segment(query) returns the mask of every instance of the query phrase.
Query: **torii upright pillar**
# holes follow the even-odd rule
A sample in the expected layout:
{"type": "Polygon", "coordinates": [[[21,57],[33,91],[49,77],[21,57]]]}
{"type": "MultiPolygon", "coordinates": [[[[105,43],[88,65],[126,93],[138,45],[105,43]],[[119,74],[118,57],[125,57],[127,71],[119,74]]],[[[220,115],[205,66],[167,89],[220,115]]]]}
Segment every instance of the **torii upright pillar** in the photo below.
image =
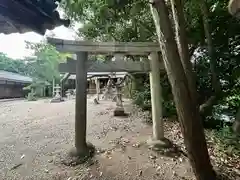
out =
{"type": "Polygon", "coordinates": [[[149,56],[150,65],[151,69],[151,72],[149,73],[150,81],[151,94],[152,118],[153,125],[152,126],[153,130],[153,134],[150,141],[148,142],[151,147],[152,145],[152,148],[159,148],[169,146],[170,141],[169,141],[165,138],[164,137],[164,129],[163,125],[162,104],[163,100],[162,97],[162,93],[160,81],[160,61],[159,56],[157,52],[152,52],[149,56]]]}
{"type": "Polygon", "coordinates": [[[152,116],[153,126],[153,139],[155,140],[159,140],[163,138],[164,136],[163,124],[162,109],[162,98],[161,94],[160,75],[160,67],[159,69],[160,64],[159,60],[158,55],[157,53],[151,53],[149,57],[151,69],[152,70],[149,74],[150,81],[151,95],[152,116]]]}
{"type": "Polygon", "coordinates": [[[79,52],[77,53],[76,72],[76,94],[75,115],[75,151],[71,152],[73,156],[83,156],[87,154],[89,149],[88,148],[86,141],[86,137],[87,119],[87,91],[86,93],[87,87],[87,65],[88,53],[86,52],[79,52]]]}

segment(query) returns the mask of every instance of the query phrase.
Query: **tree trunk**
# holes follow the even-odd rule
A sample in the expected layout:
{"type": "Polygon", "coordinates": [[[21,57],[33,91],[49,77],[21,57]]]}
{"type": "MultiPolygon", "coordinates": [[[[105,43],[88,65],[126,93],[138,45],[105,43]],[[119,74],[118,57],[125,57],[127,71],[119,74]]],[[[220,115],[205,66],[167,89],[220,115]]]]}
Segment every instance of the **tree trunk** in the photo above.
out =
{"type": "Polygon", "coordinates": [[[174,35],[172,27],[169,17],[168,10],[164,0],[154,0],[151,6],[151,10],[155,24],[158,37],[162,54],[163,59],[168,76],[172,89],[182,132],[184,137],[184,141],[188,152],[188,156],[193,169],[196,176],[197,180],[215,180],[215,173],[212,168],[209,157],[205,138],[203,128],[198,109],[192,100],[186,76],[179,56],[177,45],[174,39],[174,35]]]}
{"type": "Polygon", "coordinates": [[[236,116],[235,121],[233,125],[233,129],[236,134],[240,135],[240,108],[239,108],[236,116]]]}
{"type": "Polygon", "coordinates": [[[212,75],[212,87],[214,91],[214,95],[209,98],[205,103],[200,106],[200,110],[201,114],[205,114],[206,111],[210,109],[211,110],[213,106],[216,102],[218,98],[221,91],[220,83],[219,79],[217,75],[216,68],[217,62],[216,64],[216,59],[215,54],[214,47],[211,34],[211,29],[209,21],[208,8],[205,0],[201,0],[199,6],[201,10],[204,28],[207,44],[208,52],[210,60],[210,68],[212,75]]]}
{"type": "Polygon", "coordinates": [[[189,89],[191,93],[192,100],[197,104],[197,97],[195,75],[193,72],[192,65],[190,59],[190,55],[189,50],[186,33],[186,24],[184,16],[183,7],[183,0],[171,0],[171,4],[173,15],[175,27],[175,31],[178,48],[179,53],[182,64],[188,81],[189,89]]]}
{"type": "Polygon", "coordinates": [[[86,117],[87,109],[87,91],[86,93],[87,87],[87,60],[88,54],[85,52],[81,52],[77,54],[76,77],[76,94],[75,115],[75,145],[77,153],[78,154],[84,154],[87,150],[86,136],[87,116],[86,117]]]}

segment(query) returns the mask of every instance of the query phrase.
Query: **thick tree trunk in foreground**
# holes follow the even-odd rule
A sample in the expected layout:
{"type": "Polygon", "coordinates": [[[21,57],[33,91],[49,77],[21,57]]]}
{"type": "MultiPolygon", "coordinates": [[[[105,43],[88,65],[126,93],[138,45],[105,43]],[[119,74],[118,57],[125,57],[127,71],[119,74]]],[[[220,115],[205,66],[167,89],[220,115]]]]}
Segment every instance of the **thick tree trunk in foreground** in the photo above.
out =
{"type": "Polygon", "coordinates": [[[78,154],[84,154],[87,150],[86,135],[87,117],[86,112],[87,114],[87,91],[86,93],[87,87],[87,60],[88,54],[85,52],[80,52],[77,54],[76,75],[76,94],[75,115],[75,145],[77,153],[78,154]]]}
{"type": "Polygon", "coordinates": [[[188,81],[189,89],[191,93],[191,97],[195,104],[196,103],[197,105],[197,97],[195,75],[193,72],[192,63],[191,65],[189,49],[187,40],[186,31],[186,24],[184,16],[183,8],[184,4],[183,5],[183,0],[171,0],[171,3],[174,21],[176,38],[180,57],[186,76],[188,81]]]}
{"type": "Polygon", "coordinates": [[[233,125],[233,129],[236,134],[240,135],[240,108],[239,108],[236,116],[235,121],[233,125]]]}
{"type": "Polygon", "coordinates": [[[206,39],[209,57],[210,59],[210,68],[212,75],[212,87],[214,91],[214,95],[209,98],[205,103],[200,106],[200,110],[201,114],[203,114],[208,110],[210,109],[211,110],[213,106],[216,102],[221,92],[220,82],[216,71],[216,64],[217,66],[215,54],[214,47],[211,34],[211,29],[209,21],[208,8],[205,0],[201,0],[199,3],[199,6],[201,10],[204,28],[206,39]]]}
{"type": "Polygon", "coordinates": [[[197,180],[215,180],[215,174],[212,168],[209,157],[203,128],[200,117],[198,109],[192,101],[187,80],[179,55],[177,46],[174,37],[173,29],[172,29],[167,7],[164,0],[155,0],[151,6],[151,10],[156,27],[157,32],[162,53],[163,59],[168,76],[172,89],[179,119],[185,143],[188,153],[189,159],[195,173],[197,180]]]}

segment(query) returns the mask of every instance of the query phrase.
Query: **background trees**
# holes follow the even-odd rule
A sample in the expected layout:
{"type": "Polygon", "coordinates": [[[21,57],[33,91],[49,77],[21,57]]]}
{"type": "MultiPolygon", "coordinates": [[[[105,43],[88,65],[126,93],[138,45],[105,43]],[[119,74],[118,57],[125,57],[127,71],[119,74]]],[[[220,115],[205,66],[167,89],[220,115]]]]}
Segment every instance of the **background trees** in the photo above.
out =
{"type": "Polygon", "coordinates": [[[26,57],[22,59],[12,59],[8,57],[4,54],[0,52],[0,69],[21,74],[24,75],[32,77],[34,81],[27,89],[32,89],[33,86],[35,90],[38,87],[43,87],[47,85],[47,84],[51,86],[53,79],[56,79],[57,82],[60,78],[60,74],[58,70],[58,64],[63,61],[64,61],[67,54],[61,54],[52,46],[43,41],[39,43],[34,43],[26,42],[27,44],[27,48],[29,48],[33,50],[33,56],[31,57],[26,57]]]}

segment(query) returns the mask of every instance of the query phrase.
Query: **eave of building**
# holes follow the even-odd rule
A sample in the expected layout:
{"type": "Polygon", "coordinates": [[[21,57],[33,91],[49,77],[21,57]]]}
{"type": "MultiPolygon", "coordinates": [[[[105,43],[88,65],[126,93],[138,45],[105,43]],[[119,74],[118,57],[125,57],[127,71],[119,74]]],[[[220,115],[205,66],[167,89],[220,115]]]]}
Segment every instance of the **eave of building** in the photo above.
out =
{"type": "Polygon", "coordinates": [[[0,0],[0,33],[8,34],[15,33],[23,33],[31,31],[44,35],[47,29],[51,30],[56,27],[62,25],[69,26],[70,22],[69,20],[60,19],[59,14],[56,10],[57,5],[54,0],[41,1],[35,0],[30,1],[28,0],[0,0]]]}
{"type": "Polygon", "coordinates": [[[0,81],[4,81],[15,82],[19,83],[28,84],[32,82],[33,81],[31,77],[21,75],[17,73],[10,72],[8,71],[0,70],[0,81]]]}

